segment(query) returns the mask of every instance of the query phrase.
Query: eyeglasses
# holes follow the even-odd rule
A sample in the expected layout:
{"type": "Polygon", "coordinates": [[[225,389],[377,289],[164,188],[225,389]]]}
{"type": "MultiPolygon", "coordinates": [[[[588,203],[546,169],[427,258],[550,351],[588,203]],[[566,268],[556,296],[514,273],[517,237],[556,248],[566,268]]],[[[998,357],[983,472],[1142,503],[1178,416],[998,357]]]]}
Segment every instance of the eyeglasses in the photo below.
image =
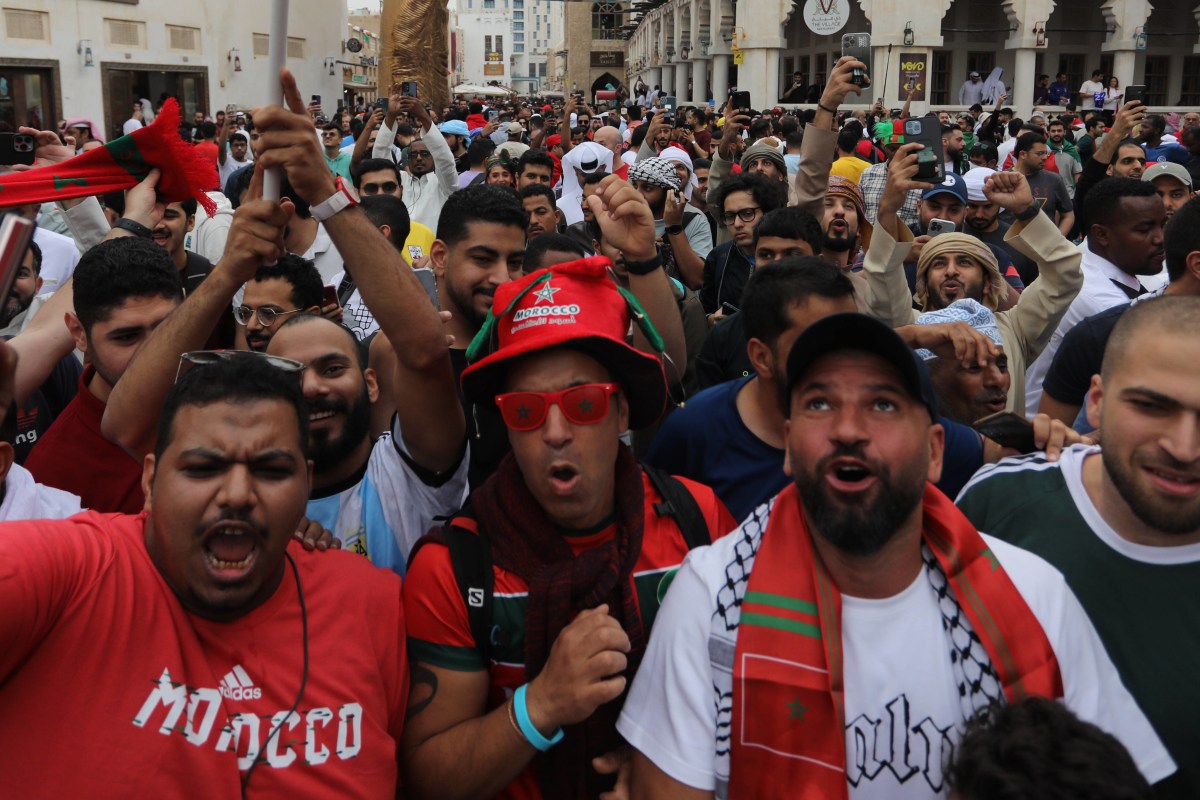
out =
{"type": "Polygon", "coordinates": [[[260,307],[256,309],[244,305],[234,308],[233,312],[235,320],[238,324],[243,326],[247,325],[252,315],[256,317],[260,325],[264,327],[271,327],[279,316],[301,312],[305,309],[296,309],[285,311],[278,311],[270,307],[260,307]]]}
{"type": "Polygon", "coordinates": [[[408,155],[410,159],[419,158],[430,158],[431,156],[430,152],[426,150],[420,151],[414,151],[410,150],[408,155]]]}
{"type": "Polygon", "coordinates": [[[304,371],[305,364],[296,360],[254,351],[232,350],[205,350],[186,352],[181,354],[175,380],[176,384],[182,376],[192,369],[241,358],[250,358],[257,359],[269,366],[280,370],[290,375],[298,375],[304,371]]]}
{"type": "Polygon", "coordinates": [[[399,186],[395,181],[389,181],[381,184],[377,183],[364,183],[361,188],[360,195],[371,195],[381,193],[393,194],[398,190],[399,186]]]}
{"type": "Polygon", "coordinates": [[[583,425],[597,424],[607,417],[609,406],[609,398],[620,391],[620,386],[612,383],[593,383],[575,386],[556,392],[516,392],[497,395],[496,402],[500,409],[503,420],[509,429],[519,431],[535,430],[543,425],[551,405],[558,405],[567,420],[574,424],[583,425]]]}
{"type": "Polygon", "coordinates": [[[747,207],[736,212],[724,213],[722,219],[725,225],[732,225],[736,217],[744,222],[752,222],[755,218],[761,209],[760,207],[747,207]]]}
{"type": "Polygon", "coordinates": [[[323,131],[322,135],[327,137],[332,136],[336,136],[340,137],[341,133],[336,130],[329,130],[327,131],[323,131]]]}

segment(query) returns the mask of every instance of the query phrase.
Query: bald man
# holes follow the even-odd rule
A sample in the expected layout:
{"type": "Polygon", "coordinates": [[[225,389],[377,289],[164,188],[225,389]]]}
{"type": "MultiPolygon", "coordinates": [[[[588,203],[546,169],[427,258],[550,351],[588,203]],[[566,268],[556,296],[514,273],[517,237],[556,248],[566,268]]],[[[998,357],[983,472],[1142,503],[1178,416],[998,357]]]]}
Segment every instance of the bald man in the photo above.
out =
{"type": "Polygon", "coordinates": [[[596,130],[592,140],[610,150],[613,154],[613,165],[621,164],[620,169],[613,170],[613,174],[620,176],[623,180],[628,180],[629,165],[622,162],[621,157],[623,150],[623,137],[618,128],[611,126],[603,126],[596,130]]]}

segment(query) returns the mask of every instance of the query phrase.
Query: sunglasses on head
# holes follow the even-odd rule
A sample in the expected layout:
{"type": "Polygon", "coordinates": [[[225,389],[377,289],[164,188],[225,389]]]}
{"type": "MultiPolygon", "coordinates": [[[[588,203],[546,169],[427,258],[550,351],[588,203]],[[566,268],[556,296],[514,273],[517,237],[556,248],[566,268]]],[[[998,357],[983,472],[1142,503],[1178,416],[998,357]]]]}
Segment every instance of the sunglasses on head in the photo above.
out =
{"type": "Polygon", "coordinates": [[[203,350],[185,352],[181,354],[175,380],[176,384],[181,377],[192,369],[240,358],[254,358],[266,365],[292,375],[298,375],[304,371],[305,367],[304,363],[291,359],[255,351],[233,350],[203,350]]]}
{"type": "Polygon", "coordinates": [[[570,423],[581,425],[597,424],[607,417],[611,397],[620,391],[620,386],[612,383],[594,383],[578,385],[556,392],[516,392],[497,395],[496,402],[506,425],[510,430],[523,431],[535,430],[543,425],[551,405],[557,405],[570,423]]]}

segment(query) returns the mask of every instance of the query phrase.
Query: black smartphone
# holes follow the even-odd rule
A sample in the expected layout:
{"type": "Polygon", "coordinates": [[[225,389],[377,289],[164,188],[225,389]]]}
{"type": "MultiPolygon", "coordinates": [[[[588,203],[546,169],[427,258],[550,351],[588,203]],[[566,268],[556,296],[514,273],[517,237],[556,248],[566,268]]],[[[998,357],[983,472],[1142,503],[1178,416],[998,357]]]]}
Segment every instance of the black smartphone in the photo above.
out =
{"type": "Polygon", "coordinates": [[[725,316],[730,316],[734,314],[738,313],[739,309],[735,306],[728,302],[724,302],[720,305],[725,316]]]}
{"type": "Polygon", "coordinates": [[[942,143],[941,124],[936,116],[929,115],[924,117],[904,119],[904,134],[906,143],[919,143],[925,147],[917,153],[918,171],[915,177],[919,182],[940,183],[945,180],[944,165],[944,153],[942,143]]]}
{"type": "Polygon", "coordinates": [[[662,108],[667,111],[670,111],[675,109],[677,105],[677,96],[666,96],[662,98],[662,108]]]}
{"type": "Polygon", "coordinates": [[[417,81],[403,81],[401,84],[401,94],[404,96],[413,97],[417,97],[417,81]]]}
{"type": "Polygon", "coordinates": [[[389,102],[387,98],[379,98],[374,102],[374,106],[382,112],[386,114],[388,107],[389,102]]]}
{"type": "Polygon", "coordinates": [[[750,92],[746,91],[735,91],[730,94],[730,103],[735,113],[742,114],[747,113],[752,109],[751,102],[750,92]]]}
{"type": "MultiPolygon", "coordinates": [[[[33,165],[35,152],[35,141],[33,135],[17,133],[0,133],[0,164],[7,165],[33,165]]],[[[0,296],[6,297],[7,294],[0,296]]]]}
{"type": "Polygon", "coordinates": [[[426,292],[430,300],[435,307],[439,307],[436,280],[432,268],[421,268],[413,270],[426,292]]]}
{"type": "Polygon", "coordinates": [[[332,305],[342,306],[337,291],[337,287],[327,285],[322,288],[322,308],[332,305]]]}
{"type": "Polygon", "coordinates": [[[1035,452],[1037,448],[1034,439],[1033,425],[1024,417],[1008,411],[1001,411],[982,418],[974,423],[972,427],[982,435],[996,442],[1005,448],[1015,450],[1022,454],[1035,452]]]}
{"type": "Polygon", "coordinates": [[[8,298],[25,258],[29,245],[32,240],[35,227],[34,222],[19,214],[10,212],[0,218],[0,293],[0,297],[8,298]]]}
{"type": "Polygon", "coordinates": [[[1127,85],[1125,88],[1123,102],[1127,103],[1135,101],[1141,102],[1145,106],[1146,89],[1146,85],[1127,85]]]}
{"type": "Polygon", "coordinates": [[[321,104],[321,95],[315,94],[311,96],[312,103],[319,105],[321,104]]]}
{"type": "Polygon", "coordinates": [[[852,75],[852,82],[859,87],[869,86],[871,82],[869,75],[872,65],[871,38],[869,33],[848,33],[842,36],[842,56],[849,56],[863,63],[867,69],[854,69],[852,75]]]}

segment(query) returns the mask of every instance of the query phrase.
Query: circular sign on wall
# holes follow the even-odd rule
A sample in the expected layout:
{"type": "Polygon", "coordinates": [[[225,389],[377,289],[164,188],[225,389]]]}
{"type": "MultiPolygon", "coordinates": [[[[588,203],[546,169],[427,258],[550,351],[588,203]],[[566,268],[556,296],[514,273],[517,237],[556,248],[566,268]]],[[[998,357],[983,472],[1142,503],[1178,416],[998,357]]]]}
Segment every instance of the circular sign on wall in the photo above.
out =
{"type": "Polygon", "coordinates": [[[357,53],[361,51],[363,47],[361,41],[352,37],[347,40],[346,45],[346,49],[353,53],[357,53]]]}
{"type": "Polygon", "coordinates": [[[803,12],[803,18],[805,23],[810,30],[819,35],[828,35],[836,33],[842,29],[848,21],[850,11],[849,4],[851,0],[806,0],[803,12]]]}

